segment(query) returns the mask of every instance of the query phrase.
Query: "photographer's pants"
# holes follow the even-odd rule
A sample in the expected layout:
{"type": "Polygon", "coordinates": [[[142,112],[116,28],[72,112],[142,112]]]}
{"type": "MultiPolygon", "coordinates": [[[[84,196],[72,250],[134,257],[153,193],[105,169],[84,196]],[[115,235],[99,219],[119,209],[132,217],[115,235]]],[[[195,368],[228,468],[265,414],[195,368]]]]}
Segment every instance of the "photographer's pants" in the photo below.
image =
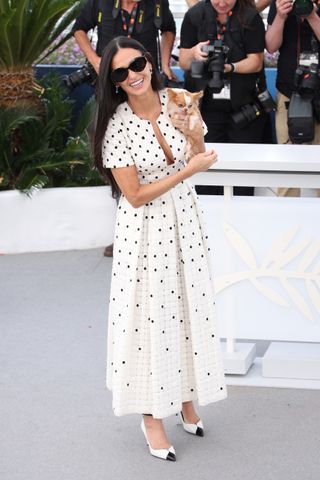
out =
{"type": "MultiPolygon", "coordinates": [[[[277,144],[292,144],[291,140],[289,139],[288,126],[287,122],[288,118],[288,106],[290,99],[284,95],[278,91],[277,98],[277,109],[275,117],[277,144]]],[[[289,188],[281,187],[277,189],[277,196],[288,196],[295,197],[300,196],[300,188],[289,188]]],[[[315,127],[315,136],[313,141],[304,144],[316,145],[320,145],[320,124],[316,122],[315,127]]],[[[317,196],[320,197],[320,190],[317,188],[317,196]]]]}
{"type": "MultiPolygon", "coordinates": [[[[264,112],[260,117],[248,124],[243,128],[237,127],[231,120],[231,112],[220,111],[212,108],[207,109],[203,107],[200,111],[207,126],[208,132],[205,137],[205,142],[210,143],[261,143],[263,138],[264,131],[266,127],[267,116],[264,112]]],[[[223,187],[217,186],[196,186],[196,190],[198,194],[217,195],[223,195],[223,187]]],[[[254,191],[253,187],[234,187],[234,195],[247,195],[252,196],[254,191]]]]}

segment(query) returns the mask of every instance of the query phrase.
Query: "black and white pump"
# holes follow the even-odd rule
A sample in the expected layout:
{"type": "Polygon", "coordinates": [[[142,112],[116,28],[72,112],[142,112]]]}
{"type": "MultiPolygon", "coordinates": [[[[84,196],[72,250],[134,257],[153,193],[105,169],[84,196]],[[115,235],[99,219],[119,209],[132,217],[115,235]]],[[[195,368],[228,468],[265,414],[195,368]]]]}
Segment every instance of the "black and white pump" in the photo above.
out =
{"type": "Polygon", "coordinates": [[[194,435],[200,436],[203,437],[204,435],[204,430],[202,421],[200,420],[195,424],[190,424],[185,422],[184,419],[183,414],[184,413],[180,412],[180,416],[183,427],[185,431],[194,435]]]}
{"type": "Polygon", "coordinates": [[[175,451],[173,446],[170,446],[169,449],[153,449],[150,445],[147,435],[145,425],[143,417],[141,423],[141,428],[147,442],[147,447],[148,445],[150,454],[158,458],[170,461],[176,461],[176,456],[175,451]]]}

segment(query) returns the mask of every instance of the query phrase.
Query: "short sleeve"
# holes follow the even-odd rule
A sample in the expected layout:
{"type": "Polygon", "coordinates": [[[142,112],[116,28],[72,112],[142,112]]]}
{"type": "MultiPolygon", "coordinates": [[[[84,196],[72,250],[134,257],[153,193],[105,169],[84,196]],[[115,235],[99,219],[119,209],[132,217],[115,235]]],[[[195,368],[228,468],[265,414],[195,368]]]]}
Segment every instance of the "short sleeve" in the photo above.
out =
{"type": "Polygon", "coordinates": [[[180,37],[180,48],[188,49],[193,47],[198,44],[198,34],[197,29],[193,24],[191,21],[190,16],[188,10],[184,17],[181,28],[180,37]]]}
{"type": "Polygon", "coordinates": [[[176,32],[176,28],[174,18],[170,9],[169,6],[168,0],[162,0],[161,5],[163,10],[162,15],[162,21],[160,29],[162,33],[165,32],[171,32],[175,34],[176,32]]]}
{"type": "Polygon", "coordinates": [[[87,0],[84,4],[77,17],[72,27],[73,35],[76,30],[82,30],[86,32],[94,28],[97,24],[98,13],[97,8],[97,2],[94,0],[87,0]]]}
{"type": "Polygon", "coordinates": [[[250,24],[250,28],[244,29],[244,37],[245,49],[247,54],[254,53],[260,53],[264,51],[265,45],[265,29],[263,21],[260,15],[256,14],[250,24]]]}
{"type": "Polygon", "coordinates": [[[110,120],[102,144],[102,154],[103,164],[105,168],[115,168],[128,167],[135,164],[131,154],[131,148],[128,143],[130,139],[124,134],[125,129],[124,125],[120,118],[115,114],[110,120]]]}

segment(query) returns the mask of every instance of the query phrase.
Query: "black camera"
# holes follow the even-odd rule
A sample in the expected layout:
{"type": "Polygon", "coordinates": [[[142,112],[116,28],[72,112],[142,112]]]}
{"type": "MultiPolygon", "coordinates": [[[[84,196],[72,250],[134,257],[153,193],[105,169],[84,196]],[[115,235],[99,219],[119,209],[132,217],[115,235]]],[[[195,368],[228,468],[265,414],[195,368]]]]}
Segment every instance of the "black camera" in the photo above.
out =
{"type": "Polygon", "coordinates": [[[293,7],[292,12],[296,15],[300,17],[305,17],[309,16],[312,12],[314,7],[313,1],[311,0],[295,0],[293,4],[293,7]]]}
{"type": "Polygon", "coordinates": [[[320,83],[320,79],[319,68],[317,64],[311,62],[310,66],[299,65],[295,72],[294,81],[294,87],[297,92],[305,99],[313,99],[317,90],[319,89],[320,83]]]}
{"type": "Polygon", "coordinates": [[[228,46],[224,44],[222,40],[214,40],[211,44],[203,46],[201,50],[209,55],[206,61],[192,61],[191,68],[191,77],[195,79],[202,79],[205,83],[212,91],[214,93],[220,93],[224,85],[224,66],[229,48],[228,46]]]}
{"type": "Polygon", "coordinates": [[[320,81],[320,76],[319,67],[317,63],[312,63],[308,66],[300,64],[296,70],[294,78],[294,84],[295,92],[292,94],[288,110],[288,130],[291,141],[298,144],[312,141],[314,138],[314,125],[315,117],[319,122],[320,116],[320,103],[319,99],[320,81]]]}
{"type": "Polygon", "coordinates": [[[259,93],[258,91],[257,97],[261,106],[266,113],[269,113],[276,110],[276,104],[272,97],[267,89],[266,89],[259,93]]]}
{"type": "Polygon", "coordinates": [[[231,118],[235,125],[240,128],[243,128],[256,119],[262,114],[263,110],[262,106],[257,102],[255,102],[251,104],[247,104],[243,106],[237,111],[233,113],[232,112],[231,118]]]}
{"type": "Polygon", "coordinates": [[[276,105],[274,101],[267,88],[260,92],[259,91],[258,86],[256,94],[257,96],[257,101],[243,106],[237,111],[232,114],[231,118],[235,125],[239,127],[239,128],[243,128],[256,119],[264,112],[269,113],[276,109],[276,105]]]}
{"type": "Polygon", "coordinates": [[[90,85],[95,85],[97,78],[97,74],[92,65],[87,61],[82,67],[69,75],[65,76],[63,80],[67,88],[71,91],[75,88],[85,83],[92,84],[90,85]]]}

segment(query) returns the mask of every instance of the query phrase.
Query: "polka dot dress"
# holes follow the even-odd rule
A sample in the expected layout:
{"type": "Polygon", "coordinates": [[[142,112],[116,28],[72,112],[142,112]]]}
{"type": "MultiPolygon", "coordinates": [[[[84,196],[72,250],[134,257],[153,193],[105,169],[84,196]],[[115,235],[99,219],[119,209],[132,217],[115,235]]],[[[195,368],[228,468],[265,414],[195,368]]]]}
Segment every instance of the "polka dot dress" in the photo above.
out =
{"type": "MultiPolygon", "coordinates": [[[[209,250],[202,212],[194,189],[189,181],[183,181],[167,193],[135,210],[122,194],[119,202],[117,214],[109,311],[107,372],[107,387],[113,391],[113,408],[116,415],[135,413],[148,413],[157,418],[163,418],[180,411],[182,402],[196,399],[201,406],[227,397],[215,319],[214,302],[210,268],[209,250]]],[[[170,175],[184,168],[185,137],[173,126],[166,110],[166,91],[161,91],[162,110],[157,122],[173,154],[174,164],[168,165],[163,151],[157,140],[150,122],[135,115],[127,103],[121,104],[109,123],[103,144],[103,164],[110,169],[135,165],[141,184],[148,184],[170,175]]]]}

